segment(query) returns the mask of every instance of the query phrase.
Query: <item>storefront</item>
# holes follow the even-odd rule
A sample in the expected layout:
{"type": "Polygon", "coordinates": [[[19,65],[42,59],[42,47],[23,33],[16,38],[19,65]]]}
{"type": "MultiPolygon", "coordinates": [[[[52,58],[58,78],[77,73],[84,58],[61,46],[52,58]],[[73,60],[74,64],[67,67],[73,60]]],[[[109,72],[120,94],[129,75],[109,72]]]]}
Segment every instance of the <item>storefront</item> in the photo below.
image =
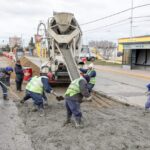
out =
{"type": "Polygon", "coordinates": [[[122,61],[123,67],[125,67],[131,69],[146,69],[150,70],[150,36],[146,36],[145,38],[143,37],[135,37],[132,39],[127,39],[123,41],[123,39],[122,39],[121,38],[119,43],[122,48],[123,55],[122,57],[122,61]],[[120,41],[122,40],[122,42],[120,41]]]}

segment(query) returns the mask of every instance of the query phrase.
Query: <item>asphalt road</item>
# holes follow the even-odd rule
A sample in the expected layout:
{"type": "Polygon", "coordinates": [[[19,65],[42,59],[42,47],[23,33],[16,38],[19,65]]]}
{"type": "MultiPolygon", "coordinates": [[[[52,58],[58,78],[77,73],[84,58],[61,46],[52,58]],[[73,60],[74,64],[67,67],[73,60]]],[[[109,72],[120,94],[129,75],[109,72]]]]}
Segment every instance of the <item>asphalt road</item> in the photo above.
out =
{"type": "MultiPolygon", "coordinates": [[[[96,84],[94,89],[97,91],[100,91],[118,100],[129,103],[129,104],[138,105],[143,107],[145,103],[147,97],[146,96],[144,93],[147,91],[146,86],[149,82],[149,80],[147,79],[130,76],[126,74],[121,74],[109,71],[110,70],[104,71],[103,69],[101,72],[100,66],[97,70],[97,77],[96,84]]],[[[130,70],[129,72],[131,72],[130,70]]]]}

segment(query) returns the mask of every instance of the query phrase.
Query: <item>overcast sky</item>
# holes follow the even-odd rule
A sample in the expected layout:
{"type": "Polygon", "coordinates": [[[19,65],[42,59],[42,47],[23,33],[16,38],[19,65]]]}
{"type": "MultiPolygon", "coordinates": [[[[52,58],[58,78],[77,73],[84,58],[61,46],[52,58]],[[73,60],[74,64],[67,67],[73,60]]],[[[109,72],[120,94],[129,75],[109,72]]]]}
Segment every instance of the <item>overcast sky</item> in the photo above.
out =
{"type": "MultiPolygon", "coordinates": [[[[36,32],[37,26],[40,20],[47,21],[47,19],[53,15],[53,11],[61,12],[62,11],[74,13],[75,16],[79,24],[81,24],[110,15],[117,12],[127,9],[131,7],[131,0],[0,0],[0,45],[4,39],[6,43],[9,36],[22,36],[26,44],[32,35],[33,36],[36,32]]],[[[129,10],[128,12],[118,15],[114,17],[90,24],[89,25],[81,26],[83,33],[83,38],[84,44],[91,40],[106,40],[117,41],[118,38],[125,37],[130,37],[130,20],[125,20],[127,21],[105,28],[101,28],[104,26],[129,18],[131,13],[129,10]],[[98,27],[99,29],[88,32],[85,31],[93,29],[98,27]]],[[[149,16],[144,18],[137,18],[133,19],[134,23],[133,24],[133,36],[144,35],[150,35],[150,11],[150,6],[134,9],[134,17],[143,16],[149,16]]],[[[145,4],[150,4],[150,0],[134,0],[134,6],[145,4]]]]}

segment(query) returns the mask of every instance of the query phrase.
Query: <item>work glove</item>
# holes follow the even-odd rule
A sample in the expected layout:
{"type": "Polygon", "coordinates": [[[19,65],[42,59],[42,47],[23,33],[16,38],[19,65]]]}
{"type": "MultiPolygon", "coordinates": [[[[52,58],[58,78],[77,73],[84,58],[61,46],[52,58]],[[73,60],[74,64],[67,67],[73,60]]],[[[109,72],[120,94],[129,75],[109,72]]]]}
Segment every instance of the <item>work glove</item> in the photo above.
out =
{"type": "Polygon", "coordinates": [[[92,96],[89,96],[89,97],[85,99],[89,102],[93,101],[92,100],[92,96]]]}
{"type": "Polygon", "coordinates": [[[51,90],[50,93],[53,94],[54,92],[54,90],[51,90]]]}

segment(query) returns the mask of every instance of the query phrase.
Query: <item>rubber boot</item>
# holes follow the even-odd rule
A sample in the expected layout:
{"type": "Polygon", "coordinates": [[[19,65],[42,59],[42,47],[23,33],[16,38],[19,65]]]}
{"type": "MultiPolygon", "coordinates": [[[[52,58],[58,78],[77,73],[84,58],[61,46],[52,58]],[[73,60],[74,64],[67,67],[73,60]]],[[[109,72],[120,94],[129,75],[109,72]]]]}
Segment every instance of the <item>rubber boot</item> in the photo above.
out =
{"type": "Polygon", "coordinates": [[[45,116],[45,112],[43,108],[40,108],[38,109],[39,113],[40,118],[41,117],[45,116]]]}
{"type": "Polygon", "coordinates": [[[145,112],[144,110],[145,113],[150,113],[150,108],[145,108],[145,112]]]}
{"type": "Polygon", "coordinates": [[[35,112],[39,110],[37,105],[33,104],[32,111],[33,112],[35,112]]]}
{"type": "Polygon", "coordinates": [[[22,104],[26,101],[23,99],[19,101],[21,102],[19,103],[23,103],[22,104]]]}
{"type": "Polygon", "coordinates": [[[78,128],[83,128],[84,127],[83,122],[81,119],[82,118],[75,118],[74,123],[75,123],[75,127],[78,128]]]}
{"type": "Polygon", "coordinates": [[[3,98],[3,100],[9,100],[8,96],[6,95],[4,95],[3,98]]]}
{"type": "Polygon", "coordinates": [[[65,126],[71,123],[71,118],[69,117],[68,116],[66,120],[63,124],[63,126],[65,126]]]}

